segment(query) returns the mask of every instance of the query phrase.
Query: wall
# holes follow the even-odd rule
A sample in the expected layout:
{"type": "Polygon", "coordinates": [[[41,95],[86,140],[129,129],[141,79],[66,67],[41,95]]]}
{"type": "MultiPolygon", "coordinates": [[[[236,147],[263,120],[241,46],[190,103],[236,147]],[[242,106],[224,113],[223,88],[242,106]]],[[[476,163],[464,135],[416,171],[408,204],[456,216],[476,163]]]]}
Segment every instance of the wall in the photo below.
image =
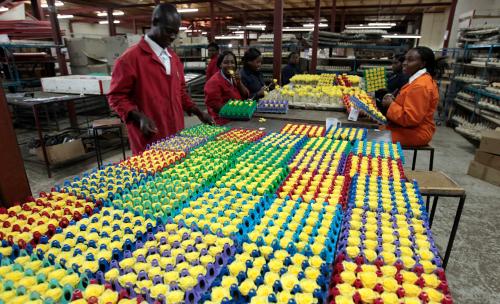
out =
{"type": "MultiPolygon", "coordinates": [[[[500,10],[500,1],[496,0],[458,0],[454,17],[451,33],[449,47],[456,47],[459,26],[458,25],[459,21],[458,20],[460,15],[469,11],[475,9],[479,11],[483,11],[500,10]]],[[[498,19],[489,19],[487,23],[498,24],[498,19]]]]}
{"type": "Polygon", "coordinates": [[[25,5],[21,5],[18,5],[12,8],[7,11],[0,14],[0,20],[24,20],[25,18],[25,5]]]}
{"type": "MultiPolygon", "coordinates": [[[[94,37],[96,38],[101,37],[105,37],[109,36],[109,30],[107,24],[103,25],[95,23],[92,24],[90,23],[73,22],[72,26],[73,28],[73,34],[75,38],[88,37],[94,37]]],[[[65,19],[60,20],[60,25],[61,29],[65,31],[65,37],[70,37],[69,24],[69,20],[65,19]]],[[[133,33],[133,30],[130,28],[121,27],[117,26],[116,29],[118,34],[125,33],[133,33]]]]}
{"type": "Polygon", "coordinates": [[[448,13],[447,12],[443,13],[429,13],[423,14],[422,24],[421,29],[421,33],[422,37],[419,42],[419,46],[426,46],[434,50],[438,50],[443,47],[445,31],[446,31],[446,25],[448,17],[448,13]]]}

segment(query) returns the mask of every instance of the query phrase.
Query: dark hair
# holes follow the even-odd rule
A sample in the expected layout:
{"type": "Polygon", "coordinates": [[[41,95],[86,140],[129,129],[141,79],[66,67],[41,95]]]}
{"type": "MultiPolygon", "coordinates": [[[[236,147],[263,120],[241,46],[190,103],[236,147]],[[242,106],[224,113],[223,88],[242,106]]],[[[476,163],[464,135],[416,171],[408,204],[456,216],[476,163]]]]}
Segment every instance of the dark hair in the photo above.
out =
{"type": "Polygon", "coordinates": [[[227,51],[223,51],[219,56],[217,60],[217,67],[220,69],[222,62],[227,55],[232,55],[235,61],[235,67],[236,71],[238,69],[237,60],[237,59],[234,53],[231,51],[225,50],[227,51]]]}
{"type": "Polygon", "coordinates": [[[420,55],[421,61],[425,62],[425,67],[428,73],[433,77],[436,75],[436,61],[434,53],[430,48],[421,46],[419,46],[414,48],[411,50],[415,50],[420,55]]]}
{"type": "Polygon", "coordinates": [[[246,51],[245,52],[243,57],[242,58],[242,62],[245,64],[254,60],[261,56],[261,52],[256,48],[251,47],[246,51]]]}
{"type": "Polygon", "coordinates": [[[219,50],[219,47],[217,43],[213,42],[212,42],[208,44],[207,49],[212,48],[216,48],[214,49],[219,50]]]}
{"type": "Polygon", "coordinates": [[[298,52],[294,51],[292,51],[288,56],[288,60],[290,60],[293,55],[296,55],[300,56],[298,52]]]}
{"type": "Polygon", "coordinates": [[[402,63],[404,62],[406,53],[398,53],[400,54],[395,54],[393,58],[395,60],[400,61],[398,62],[402,63]]]}

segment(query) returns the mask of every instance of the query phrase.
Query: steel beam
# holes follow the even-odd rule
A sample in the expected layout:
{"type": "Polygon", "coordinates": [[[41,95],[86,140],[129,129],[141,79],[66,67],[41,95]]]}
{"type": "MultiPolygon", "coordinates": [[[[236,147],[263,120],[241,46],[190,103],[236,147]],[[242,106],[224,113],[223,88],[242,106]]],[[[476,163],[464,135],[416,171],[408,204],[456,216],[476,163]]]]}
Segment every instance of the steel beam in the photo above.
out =
{"type": "Polygon", "coordinates": [[[114,21],[113,10],[112,8],[108,8],[107,11],[107,17],[109,33],[110,36],[116,36],[116,27],[114,21]]]}
{"type": "Polygon", "coordinates": [[[312,51],[311,62],[310,73],[314,74],[315,72],[316,74],[317,61],[317,57],[319,37],[319,30],[320,10],[321,4],[320,0],[315,0],[315,4],[314,23],[313,37],[312,46],[312,51]]]}
{"type": "Polygon", "coordinates": [[[450,39],[453,22],[454,17],[457,3],[457,0],[452,0],[451,7],[450,5],[450,10],[448,18],[447,26],[446,31],[446,38],[443,44],[443,48],[448,48],[450,39]]]}
{"type": "Polygon", "coordinates": [[[215,41],[216,32],[215,19],[215,15],[214,0],[211,0],[210,3],[210,9],[209,7],[210,13],[210,39],[211,41],[215,41]]]}
{"type": "Polygon", "coordinates": [[[273,65],[273,77],[278,80],[278,83],[280,83],[281,77],[282,47],[282,41],[283,19],[283,12],[284,0],[274,0],[274,17],[273,30],[274,34],[273,65]]]}
{"type": "Polygon", "coordinates": [[[330,23],[330,30],[331,32],[335,32],[336,14],[337,5],[336,4],[337,1],[336,0],[332,0],[331,16],[330,23]]]}

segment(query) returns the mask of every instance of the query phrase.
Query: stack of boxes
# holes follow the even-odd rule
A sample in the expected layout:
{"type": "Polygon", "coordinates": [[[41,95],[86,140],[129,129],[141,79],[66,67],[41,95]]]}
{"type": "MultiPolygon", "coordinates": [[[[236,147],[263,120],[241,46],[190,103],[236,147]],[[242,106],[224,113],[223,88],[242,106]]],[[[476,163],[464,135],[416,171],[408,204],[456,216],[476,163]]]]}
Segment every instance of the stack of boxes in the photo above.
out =
{"type": "Polygon", "coordinates": [[[482,133],[480,145],[476,152],[474,160],[471,161],[468,171],[468,175],[478,178],[490,183],[500,186],[500,130],[489,130],[482,133]]]}

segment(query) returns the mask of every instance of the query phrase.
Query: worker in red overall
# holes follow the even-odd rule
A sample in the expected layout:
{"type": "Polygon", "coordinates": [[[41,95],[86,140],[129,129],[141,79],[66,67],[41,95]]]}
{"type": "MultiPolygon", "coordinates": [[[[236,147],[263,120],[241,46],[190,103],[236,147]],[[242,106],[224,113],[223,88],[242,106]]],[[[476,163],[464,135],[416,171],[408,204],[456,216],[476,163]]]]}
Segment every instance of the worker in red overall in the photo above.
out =
{"type": "Polygon", "coordinates": [[[204,123],[214,123],[209,115],[201,111],[191,100],[186,91],[183,65],[173,50],[169,47],[178,34],[181,22],[181,18],[175,7],[170,4],[160,4],[153,10],[151,29],[138,43],[127,50],[115,63],[108,98],[110,106],[126,124],[130,143],[133,154],[138,154],[145,150],[146,145],[173,134],[184,128],[184,111],[189,115],[194,114],[204,123]]]}

